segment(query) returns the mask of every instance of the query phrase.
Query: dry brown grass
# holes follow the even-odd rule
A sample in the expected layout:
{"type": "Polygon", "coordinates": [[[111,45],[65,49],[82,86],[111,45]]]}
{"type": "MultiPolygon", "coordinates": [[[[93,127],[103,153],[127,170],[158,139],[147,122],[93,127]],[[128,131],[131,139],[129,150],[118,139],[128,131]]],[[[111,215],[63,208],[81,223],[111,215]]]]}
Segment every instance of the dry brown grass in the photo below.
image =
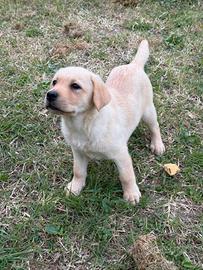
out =
{"type": "Polygon", "coordinates": [[[156,242],[156,238],[155,235],[151,234],[146,234],[148,235],[140,235],[134,244],[131,250],[131,253],[139,270],[177,270],[176,265],[175,267],[174,263],[168,261],[161,253],[156,242]]]}

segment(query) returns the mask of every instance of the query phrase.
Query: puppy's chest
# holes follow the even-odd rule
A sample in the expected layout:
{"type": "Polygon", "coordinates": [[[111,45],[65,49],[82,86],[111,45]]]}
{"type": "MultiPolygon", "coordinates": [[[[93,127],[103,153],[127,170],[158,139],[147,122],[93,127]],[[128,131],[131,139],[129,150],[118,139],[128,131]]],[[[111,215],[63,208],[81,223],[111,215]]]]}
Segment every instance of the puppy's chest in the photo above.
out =
{"type": "Polygon", "coordinates": [[[105,152],[106,152],[103,140],[102,140],[91,135],[86,134],[84,130],[80,129],[80,132],[77,131],[79,130],[74,130],[72,129],[70,130],[66,128],[64,128],[63,127],[62,132],[67,143],[75,149],[82,151],[87,156],[91,159],[101,159],[106,158],[105,152]]]}

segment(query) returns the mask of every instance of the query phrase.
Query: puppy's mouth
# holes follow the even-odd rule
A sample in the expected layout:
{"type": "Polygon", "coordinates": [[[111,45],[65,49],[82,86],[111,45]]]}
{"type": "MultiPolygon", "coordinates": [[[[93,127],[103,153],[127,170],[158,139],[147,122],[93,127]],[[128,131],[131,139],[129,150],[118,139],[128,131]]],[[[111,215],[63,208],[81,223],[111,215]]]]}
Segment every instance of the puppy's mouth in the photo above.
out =
{"type": "Polygon", "coordinates": [[[46,109],[53,111],[57,113],[64,114],[71,114],[76,112],[73,111],[64,111],[60,109],[52,104],[46,104],[46,109]]]}
{"type": "Polygon", "coordinates": [[[49,109],[56,111],[63,112],[65,112],[55,106],[51,104],[46,104],[46,109],[50,110],[49,109]]]}

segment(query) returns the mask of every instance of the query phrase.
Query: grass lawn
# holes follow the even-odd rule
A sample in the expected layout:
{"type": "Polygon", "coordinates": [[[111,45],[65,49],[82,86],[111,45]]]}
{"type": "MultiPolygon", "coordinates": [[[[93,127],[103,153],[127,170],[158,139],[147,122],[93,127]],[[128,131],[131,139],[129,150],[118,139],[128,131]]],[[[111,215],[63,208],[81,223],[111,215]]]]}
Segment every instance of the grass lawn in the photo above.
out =
{"type": "Polygon", "coordinates": [[[157,237],[159,247],[165,256],[183,270],[203,270],[203,184],[202,180],[203,152],[201,148],[202,116],[202,84],[200,78],[203,67],[201,56],[203,37],[201,20],[203,11],[199,1],[185,0],[152,0],[142,1],[136,6],[125,6],[117,2],[93,0],[51,1],[1,0],[0,7],[1,82],[0,99],[0,109],[1,113],[0,128],[1,154],[0,169],[0,269],[25,270],[87,269],[124,270],[136,269],[128,250],[139,235],[153,232],[157,237]],[[72,65],[83,66],[99,74],[105,79],[114,66],[129,62],[135,54],[138,43],[145,37],[150,41],[150,59],[146,67],[154,88],[154,97],[164,142],[167,150],[163,156],[157,157],[149,152],[150,135],[144,124],[140,124],[128,143],[142,197],[141,202],[133,208],[122,200],[122,191],[115,165],[111,161],[91,162],[88,169],[87,186],[79,197],[65,197],[64,187],[70,181],[72,174],[72,154],[61,135],[58,116],[49,115],[43,106],[43,100],[53,74],[60,67],[72,65]],[[168,176],[163,170],[164,163],[177,163],[182,171],[173,177],[168,176]]]}

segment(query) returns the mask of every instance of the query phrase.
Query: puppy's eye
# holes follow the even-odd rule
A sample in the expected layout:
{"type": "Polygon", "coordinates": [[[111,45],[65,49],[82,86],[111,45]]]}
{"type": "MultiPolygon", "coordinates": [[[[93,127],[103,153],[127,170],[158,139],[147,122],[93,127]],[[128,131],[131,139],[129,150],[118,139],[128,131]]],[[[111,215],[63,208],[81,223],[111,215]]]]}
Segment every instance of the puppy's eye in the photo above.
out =
{"type": "Polygon", "coordinates": [[[76,83],[72,83],[70,86],[73,90],[77,90],[81,89],[81,86],[76,83]]]}
{"type": "Polygon", "coordinates": [[[55,86],[57,82],[57,80],[53,80],[52,85],[55,86]]]}

